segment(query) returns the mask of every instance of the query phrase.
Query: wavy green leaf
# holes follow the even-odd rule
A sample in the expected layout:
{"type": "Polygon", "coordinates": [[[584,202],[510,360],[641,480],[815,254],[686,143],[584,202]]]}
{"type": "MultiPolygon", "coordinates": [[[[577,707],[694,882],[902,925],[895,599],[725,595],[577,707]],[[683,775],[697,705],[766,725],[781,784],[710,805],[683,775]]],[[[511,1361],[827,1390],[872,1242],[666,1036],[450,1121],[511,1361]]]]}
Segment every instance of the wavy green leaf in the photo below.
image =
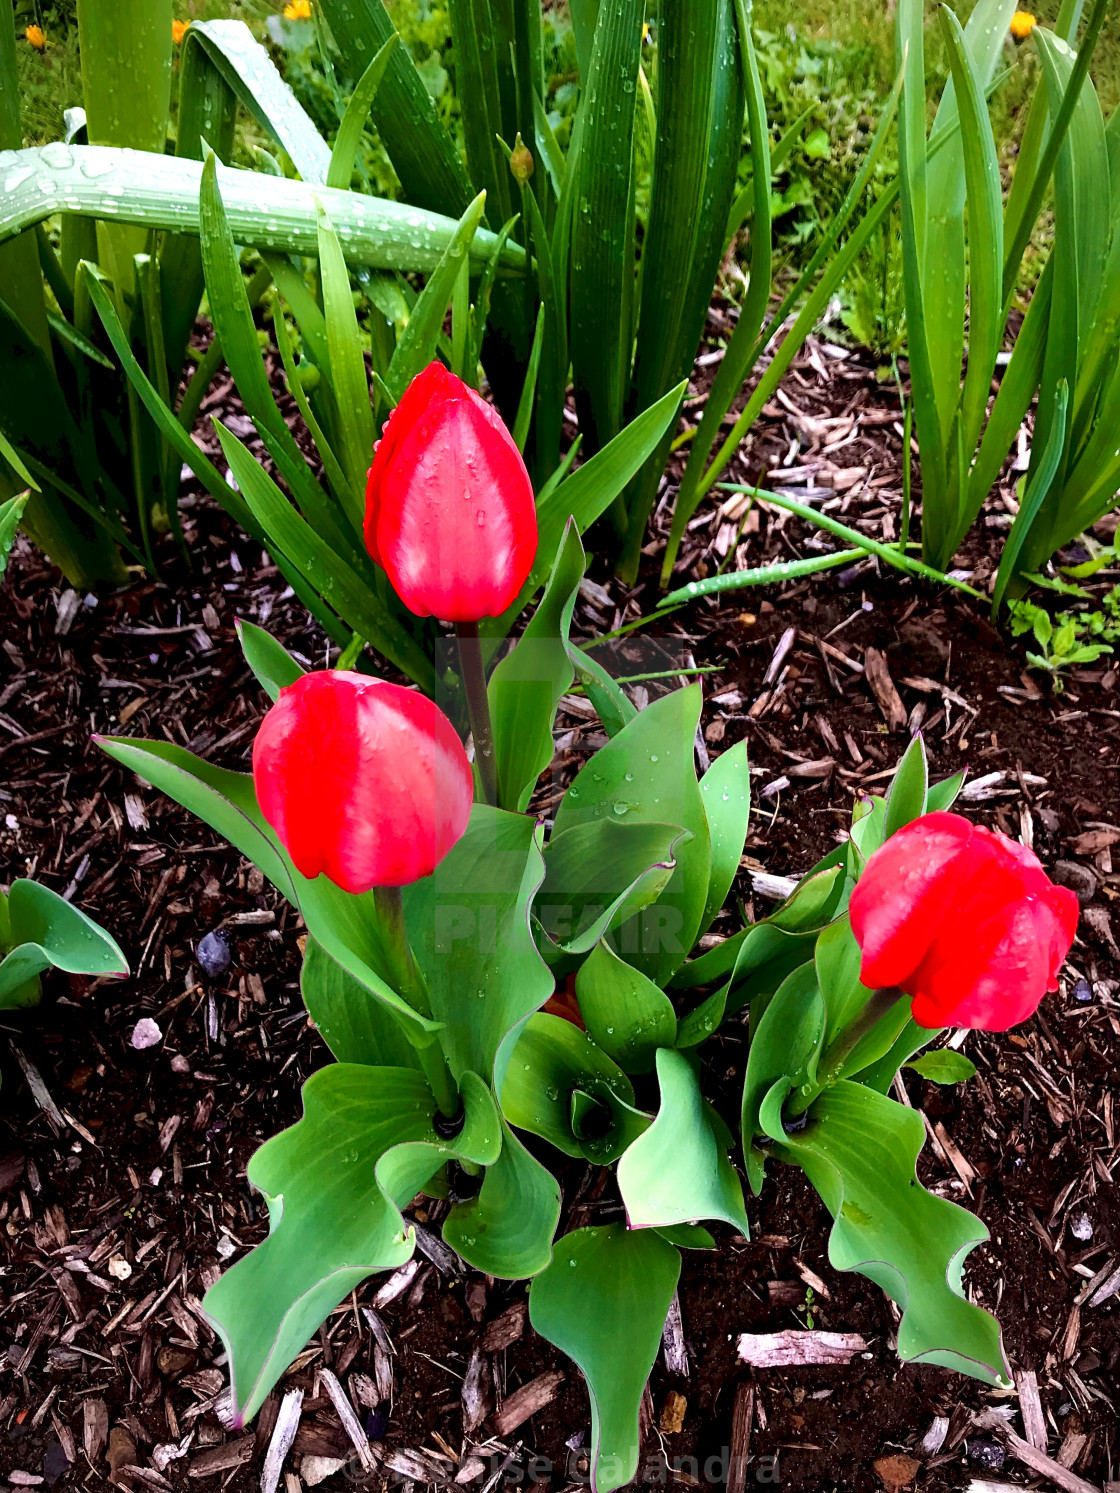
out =
{"type": "Polygon", "coordinates": [[[971,1250],[990,1236],[983,1223],[957,1205],[925,1191],[916,1179],[915,1164],[926,1134],[919,1114],[859,1084],[842,1081],[814,1102],[806,1129],[792,1135],[772,1132],[777,1156],[802,1167],[835,1218],[829,1244],[829,1259],[836,1269],[859,1271],[880,1286],[903,1310],[898,1332],[898,1353],[903,1360],[937,1364],[1004,1387],[1011,1383],[996,1319],[964,1298],[962,1283],[963,1262],[971,1250]]]}
{"type": "Polygon", "coordinates": [[[574,1360],[586,1379],[591,1402],[591,1478],[596,1493],[608,1493],[629,1483],[636,1472],[640,1450],[639,1408],[643,1390],[660,1347],[662,1329],[678,1282],[681,1261],[677,1250],[653,1230],[629,1231],[618,1224],[574,1231],[556,1242],[552,1264],[532,1281],[529,1297],[529,1319],[535,1330],[574,1360]]]}

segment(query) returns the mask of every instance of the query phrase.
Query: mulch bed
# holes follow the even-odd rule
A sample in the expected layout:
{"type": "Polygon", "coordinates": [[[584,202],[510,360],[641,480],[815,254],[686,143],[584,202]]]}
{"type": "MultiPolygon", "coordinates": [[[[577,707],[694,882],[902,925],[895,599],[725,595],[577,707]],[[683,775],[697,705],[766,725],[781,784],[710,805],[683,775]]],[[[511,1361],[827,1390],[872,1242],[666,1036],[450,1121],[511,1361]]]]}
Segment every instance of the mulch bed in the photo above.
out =
{"type": "MultiPolygon", "coordinates": [[[[107,761],[88,740],[92,731],[167,737],[226,765],[244,768],[265,700],[242,660],[233,629],[238,616],[264,624],[310,664],[329,653],[269,561],[196,492],[185,509],[194,567],[95,601],[69,593],[22,542],[0,600],[0,756],[7,758],[0,831],[4,879],[32,873],[104,923],[124,946],[134,974],[124,983],[52,979],[40,1010],[3,1016],[0,1154],[0,1475],[13,1486],[101,1487],[110,1472],[132,1488],[257,1489],[284,1397],[302,1390],[298,1429],[278,1486],[417,1486],[580,1485],[590,1418],[579,1373],[525,1325],[525,1286],[482,1279],[430,1241],[402,1276],[373,1279],[330,1319],[246,1433],[223,1428],[224,1357],[199,1308],[207,1284],[267,1228],[244,1171],[255,1145],[299,1116],[299,1083],[329,1058],[299,1000],[299,921],[252,867],[190,816],[107,761]],[[229,972],[209,981],[193,959],[198,939],[219,926],[231,940],[229,972]],[[347,1400],[373,1447],[364,1469],[345,1428],[347,1400]],[[129,1040],[142,1015],[156,1020],[163,1040],[140,1051],[129,1040]]],[[[802,1175],[779,1168],[749,1207],[751,1241],[723,1234],[719,1256],[685,1255],[679,1324],[651,1378],[643,1482],[689,1488],[723,1483],[728,1449],[748,1454],[731,1487],[961,1489],[972,1480],[1098,1490],[1116,1476],[1120,1277],[1116,1065],[1120,1044],[1120,962],[1113,911],[1120,893],[1120,700],[1107,659],[1054,694],[967,596],[934,592],[869,563],[805,583],[696,603],[603,647],[599,655],[619,676],[707,667],[703,737],[711,755],[747,739],[758,804],[736,895],[749,918],[769,909],[773,877],[798,876],[843,833],[856,794],[883,786],[911,731],[922,728],[936,777],[969,765],[965,811],[1025,841],[1084,898],[1083,921],[1061,990],[1020,1030],[965,1040],[980,1077],[963,1088],[940,1089],[909,1072],[901,1095],[924,1113],[930,1137],[919,1164],[926,1185],[975,1209],[993,1234],[967,1261],[968,1290],[999,1314],[1021,1394],[1000,1395],[948,1371],[899,1365],[892,1348],[898,1315],[876,1287],[827,1265],[828,1215],[802,1175]],[[807,1327],[862,1333],[869,1346],[846,1368],[748,1370],[736,1359],[737,1334],[807,1327]]],[[[814,342],[730,474],[804,493],[877,538],[895,538],[900,498],[898,396],[854,355],[814,342]]],[[[663,503],[647,548],[649,575],[631,596],[594,567],[576,616],[580,637],[623,627],[651,608],[668,519],[663,503]]],[[[742,504],[722,493],[699,510],[682,554],[681,579],[711,572],[736,540],[742,504]]],[[[815,538],[792,518],[759,509],[741,536],[744,564],[811,553],[815,538]]],[[[565,1169],[565,1227],[618,1216],[618,1199],[599,1171],[565,1169]]],[[[706,1051],[729,1118],[736,1117],[746,1029],[732,1021],[706,1051]]],[[[558,722],[565,769],[601,740],[582,698],[570,696],[558,722]]],[[[960,563],[980,587],[993,568],[990,541],[1009,520],[999,494],[960,563]]],[[[413,1216],[437,1237],[441,1204],[426,1203],[413,1216]]],[[[228,384],[208,401],[238,419],[228,384]]],[[[714,365],[699,363],[693,411],[714,365]]],[[[656,693],[673,678],[631,686],[656,693]]]]}

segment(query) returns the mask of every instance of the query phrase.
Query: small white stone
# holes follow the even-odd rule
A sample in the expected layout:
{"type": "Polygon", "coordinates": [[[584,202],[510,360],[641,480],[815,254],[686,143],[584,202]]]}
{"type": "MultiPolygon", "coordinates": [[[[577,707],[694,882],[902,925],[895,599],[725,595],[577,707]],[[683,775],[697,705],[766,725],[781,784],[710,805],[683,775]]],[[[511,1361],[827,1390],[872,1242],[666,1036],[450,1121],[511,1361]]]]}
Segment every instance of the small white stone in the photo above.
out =
{"type": "Polygon", "coordinates": [[[107,1271],[110,1276],[119,1281],[127,1280],[132,1275],[132,1266],[121,1254],[115,1254],[108,1260],[107,1271]]]}
{"type": "Polygon", "coordinates": [[[135,1049],[142,1050],[155,1046],[162,1041],[163,1035],[161,1030],[155,1021],[150,1018],[146,1017],[140,1019],[134,1028],[131,1038],[131,1044],[135,1049]]]}

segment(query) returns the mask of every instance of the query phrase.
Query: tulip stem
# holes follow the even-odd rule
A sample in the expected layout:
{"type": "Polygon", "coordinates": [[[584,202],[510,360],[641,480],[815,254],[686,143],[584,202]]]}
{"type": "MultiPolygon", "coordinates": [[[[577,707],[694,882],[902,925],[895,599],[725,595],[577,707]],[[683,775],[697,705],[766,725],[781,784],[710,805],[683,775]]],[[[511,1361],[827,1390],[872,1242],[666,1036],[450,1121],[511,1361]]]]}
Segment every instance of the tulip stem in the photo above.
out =
{"type": "MultiPolygon", "coordinates": [[[[425,1017],[431,1017],[430,998],[426,983],[409,944],[400,887],[375,887],[373,893],[379,915],[381,939],[391,982],[412,1007],[425,1017]]],[[[460,1112],[461,1104],[458,1092],[437,1037],[424,1047],[414,1043],[418,1057],[441,1114],[450,1120],[460,1112]]]]}
{"type": "Polygon", "coordinates": [[[785,1114],[787,1118],[793,1118],[803,1113],[824,1090],[832,1086],[840,1075],[848,1058],[864,1038],[900,1000],[909,1000],[909,996],[898,987],[890,986],[874,991],[860,1012],[837,1036],[822,1056],[819,1064],[817,1080],[808,1093],[797,1093],[786,1106],[785,1114]]]}
{"type": "Polygon", "coordinates": [[[498,805],[497,770],[493,732],[482,652],[477,622],[458,622],[456,628],[462,671],[475,752],[484,801],[491,805],[498,805]]]}

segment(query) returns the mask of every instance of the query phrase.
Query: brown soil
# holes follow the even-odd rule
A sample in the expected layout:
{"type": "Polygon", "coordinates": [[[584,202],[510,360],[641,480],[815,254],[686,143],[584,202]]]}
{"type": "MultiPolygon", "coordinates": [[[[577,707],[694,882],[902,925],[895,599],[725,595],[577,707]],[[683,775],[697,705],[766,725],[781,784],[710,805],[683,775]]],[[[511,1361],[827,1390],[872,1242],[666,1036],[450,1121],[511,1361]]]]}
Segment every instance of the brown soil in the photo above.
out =
{"type": "MultiPolygon", "coordinates": [[[[187,509],[194,566],[69,613],[53,574],[22,545],[0,600],[4,879],[32,873],[107,925],[126,949],[134,974],[122,985],[53,978],[40,1010],[4,1017],[1,1163],[0,1478],[100,1487],[113,1457],[135,1467],[134,1488],[256,1489],[279,1397],[272,1397],[249,1440],[221,1428],[215,1404],[224,1379],[220,1351],[197,1308],[208,1281],[266,1228],[244,1170],[254,1146],[299,1115],[299,1083],[328,1058],[299,1001],[297,920],[258,875],[198,822],[109,763],[88,741],[91,730],[167,736],[224,764],[243,767],[264,702],[235,644],[234,618],[259,620],[312,663],[328,655],[273,568],[206,500],[187,509]],[[232,938],[231,970],[211,984],[193,962],[197,939],[221,925],[232,938]],[[163,1042],[138,1052],[129,1038],[142,1014],[157,1019],[163,1042]],[[43,1080],[62,1122],[37,1104],[17,1050],[43,1080]],[[194,1437],[176,1461],[155,1450],[194,1437]]],[[[1016,1033],[967,1038],[981,1077],[963,1088],[938,1089],[910,1072],[905,1088],[936,1134],[919,1163],[926,1184],[975,1208],[993,1235],[969,1260],[969,1290],[999,1314],[1013,1368],[1037,1374],[1050,1457],[1095,1488],[1117,1476],[1118,1295],[1090,1304],[1119,1263],[1115,1074],[1120,1042],[1120,973],[1112,914],[1120,889],[1111,856],[1120,834],[1116,671],[1081,670],[1058,695],[1023,671],[1022,651],[958,593],[939,594],[869,564],[780,590],[746,591],[660,618],[599,654],[620,675],[706,665],[704,734],[712,755],[746,737],[759,796],[739,895],[748,917],[766,911],[750,870],[798,875],[837,840],[857,792],[880,785],[919,722],[937,777],[969,764],[972,780],[1000,774],[965,810],[1033,843],[1046,864],[1071,863],[1089,895],[1062,991],[1016,1033]],[[870,648],[881,654],[906,719],[863,672],[870,648]]],[[[1001,1405],[1024,1436],[1018,1402],[945,1370],[900,1366],[891,1348],[896,1316],[876,1287],[827,1265],[828,1215],[801,1174],[779,1169],[749,1206],[752,1242],[723,1237],[718,1256],[687,1255],[680,1296],[689,1374],[653,1370],[645,1480],[655,1485],[659,1452],[672,1462],[671,1487],[721,1484],[737,1389],[755,1389],[747,1482],[807,1490],[874,1488],[909,1469],[921,1490],[962,1489],[973,1476],[1023,1484],[1032,1475],[974,1415],[1001,1405]],[[848,1368],[747,1372],[735,1357],[737,1333],[803,1326],[863,1332],[870,1348],[848,1368]],[[938,1450],[920,1449],[937,1416],[949,1418],[938,1450]],[[681,1430],[672,1426],[673,1393],[686,1399],[681,1430]]],[[[367,1315],[379,1278],[338,1311],[279,1389],[304,1389],[302,1425],[286,1467],[314,1475],[314,1457],[349,1458],[352,1452],[319,1370],[336,1372],[388,1459],[367,1486],[467,1476],[460,1391],[470,1352],[525,1289],[420,1260],[419,1273],[380,1317],[392,1340],[393,1402],[372,1410],[375,1341],[367,1315]]],[[[766,419],[738,475],[796,482],[835,489],[844,519],[890,539],[899,509],[897,399],[864,368],[815,345],[766,419]]],[[[490,1488],[492,1474],[556,1489],[580,1481],[590,1416],[579,1374],[515,1315],[492,1364],[500,1398],[556,1368],[566,1375],[553,1399],[522,1425],[500,1436],[489,1421],[471,1439],[487,1466],[467,1487],[490,1488]]],[[[657,598],[651,578],[629,597],[599,568],[577,616],[581,637],[626,625],[657,598]]],[[[746,564],[807,552],[801,525],[768,512],[746,535],[746,564]]],[[[563,1169],[567,1222],[609,1218],[618,1202],[598,1175],[563,1169]]],[[[746,1032],[732,1023],[709,1048],[709,1069],[734,1114],[746,1032]]],[[[729,535],[711,502],[689,536],[682,576],[713,570],[729,535]]],[[[998,500],[963,563],[982,585],[1001,518],[998,500]]],[[[595,744],[596,723],[563,713],[570,761],[595,744]]],[[[361,1474],[353,1463],[324,1484],[341,1489],[361,1474]]]]}

